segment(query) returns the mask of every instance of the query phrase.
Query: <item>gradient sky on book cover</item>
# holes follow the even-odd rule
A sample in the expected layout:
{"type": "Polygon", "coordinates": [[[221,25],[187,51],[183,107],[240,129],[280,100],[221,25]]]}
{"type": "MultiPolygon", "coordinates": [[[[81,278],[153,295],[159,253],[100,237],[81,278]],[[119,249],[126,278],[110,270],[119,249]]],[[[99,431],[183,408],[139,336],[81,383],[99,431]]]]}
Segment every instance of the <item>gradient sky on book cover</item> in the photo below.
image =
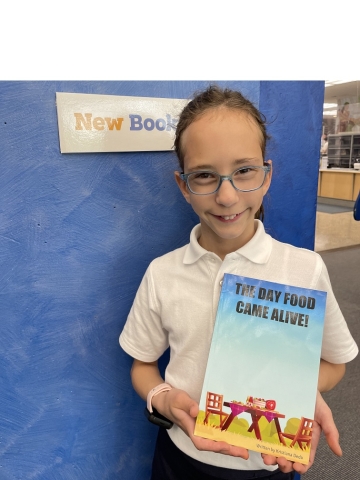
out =
{"type": "Polygon", "coordinates": [[[326,292],[296,287],[240,276],[225,274],[209,358],[202,397],[200,404],[202,406],[207,391],[212,391],[224,395],[224,400],[245,402],[248,396],[275,400],[277,410],[289,417],[313,416],[321,348],[326,298],[326,292]],[[286,311],[308,315],[308,327],[301,326],[270,319],[274,308],[284,311],[283,319],[286,311]],[[239,301],[269,308],[267,318],[258,317],[236,312],[236,306],[239,301]],[[284,303],[285,293],[294,294],[298,297],[315,298],[315,308],[309,309],[284,303]],[[281,292],[278,302],[258,298],[260,288],[281,292]],[[236,293],[236,282],[256,287],[253,298],[236,293]]]}

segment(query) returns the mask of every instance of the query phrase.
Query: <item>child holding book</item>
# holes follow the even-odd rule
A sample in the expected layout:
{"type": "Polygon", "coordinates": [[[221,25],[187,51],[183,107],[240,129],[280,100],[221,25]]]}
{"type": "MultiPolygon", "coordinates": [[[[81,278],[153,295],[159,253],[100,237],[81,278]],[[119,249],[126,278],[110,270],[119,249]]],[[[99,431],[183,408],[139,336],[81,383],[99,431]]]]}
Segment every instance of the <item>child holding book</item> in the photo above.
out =
{"type": "Polygon", "coordinates": [[[270,186],[272,173],[272,161],[265,158],[267,136],[264,118],[254,106],[238,92],[211,86],[194,98],[183,110],[176,128],[175,147],[182,173],[175,171],[175,179],[183,196],[199,217],[200,223],[191,232],[189,244],[154,260],[147,269],[120,337],[120,345],[134,360],[131,372],[132,383],[138,394],[147,402],[151,420],[158,424],[165,424],[169,429],[160,428],[153,461],[152,480],[262,479],[285,480],[294,478],[294,470],[304,474],[313,461],[317,444],[322,429],[330,447],[336,455],[341,455],[337,430],[330,411],[320,393],[334,387],[344,375],[345,365],[357,355],[358,349],[349,331],[333,294],[325,265],[318,254],[276,241],[265,232],[262,221],[264,213],[262,201],[270,186]],[[199,437],[193,434],[210,345],[222,280],[224,272],[328,292],[320,367],[310,465],[305,465],[199,437]],[[169,346],[170,358],[163,380],[159,372],[157,360],[169,346]]]}

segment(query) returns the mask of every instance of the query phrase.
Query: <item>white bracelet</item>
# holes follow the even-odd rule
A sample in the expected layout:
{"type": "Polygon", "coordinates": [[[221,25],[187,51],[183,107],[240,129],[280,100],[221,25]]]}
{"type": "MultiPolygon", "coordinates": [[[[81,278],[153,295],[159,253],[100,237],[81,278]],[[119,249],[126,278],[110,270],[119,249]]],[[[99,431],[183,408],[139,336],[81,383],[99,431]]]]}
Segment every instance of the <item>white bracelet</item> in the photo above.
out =
{"type": "Polygon", "coordinates": [[[155,387],[151,390],[150,391],[147,396],[147,408],[150,413],[154,412],[153,411],[152,404],[152,398],[162,392],[168,391],[172,389],[172,388],[169,384],[165,383],[163,383],[155,387]]]}

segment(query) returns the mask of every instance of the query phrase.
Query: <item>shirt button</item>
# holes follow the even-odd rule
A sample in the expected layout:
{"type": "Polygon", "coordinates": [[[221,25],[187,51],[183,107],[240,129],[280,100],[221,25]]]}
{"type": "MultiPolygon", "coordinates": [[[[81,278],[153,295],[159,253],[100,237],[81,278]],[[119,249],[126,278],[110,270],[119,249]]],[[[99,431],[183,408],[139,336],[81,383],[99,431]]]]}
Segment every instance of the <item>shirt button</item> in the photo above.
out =
{"type": "Polygon", "coordinates": [[[222,279],[219,283],[221,287],[223,283],[223,280],[222,279]]]}

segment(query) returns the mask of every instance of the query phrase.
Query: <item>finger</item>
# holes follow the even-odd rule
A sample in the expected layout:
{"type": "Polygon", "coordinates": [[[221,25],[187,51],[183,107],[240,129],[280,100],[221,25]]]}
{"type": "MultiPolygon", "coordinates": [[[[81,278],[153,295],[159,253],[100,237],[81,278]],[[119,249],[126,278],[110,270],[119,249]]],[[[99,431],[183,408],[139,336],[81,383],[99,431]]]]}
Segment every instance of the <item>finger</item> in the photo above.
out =
{"type": "Polygon", "coordinates": [[[224,442],[218,441],[220,442],[191,435],[191,439],[198,450],[204,450],[231,456],[240,457],[244,459],[248,459],[249,455],[248,450],[244,448],[231,445],[224,442]]]}
{"type": "Polygon", "coordinates": [[[301,475],[306,473],[309,469],[311,465],[310,463],[306,465],[296,462],[294,462],[293,465],[293,470],[300,474],[301,475]]]}
{"type": "Polygon", "coordinates": [[[311,448],[309,458],[309,465],[308,469],[313,463],[315,458],[315,456],[320,439],[321,433],[321,428],[319,424],[315,421],[314,420],[311,442],[311,448]]]}
{"type": "Polygon", "coordinates": [[[342,450],[339,441],[339,432],[334,422],[333,417],[331,411],[329,413],[329,418],[328,422],[324,422],[322,426],[322,430],[326,439],[328,445],[335,455],[342,456],[342,450]]]}
{"type": "Polygon", "coordinates": [[[196,401],[192,399],[189,395],[182,391],[179,391],[179,392],[175,397],[172,404],[172,407],[171,407],[175,414],[176,410],[180,410],[185,412],[189,415],[194,418],[198,415],[199,409],[199,407],[196,401]]]}
{"type": "Polygon", "coordinates": [[[292,462],[287,460],[283,457],[276,457],[266,454],[262,454],[263,460],[265,465],[278,465],[279,469],[284,473],[288,473],[293,470],[300,474],[306,473],[309,468],[311,464],[306,465],[296,462],[292,462]]]}
{"type": "Polygon", "coordinates": [[[193,401],[193,402],[189,407],[189,414],[191,417],[196,418],[199,412],[199,407],[197,403],[193,401]]]}
{"type": "Polygon", "coordinates": [[[277,463],[280,470],[284,473],[288,473],[294,470],[293,465],[294,467],[294,463],[290,461],[283,457],[277,457],[277,463]]]}
{"type": "Polygon", "coordinates": [[[273,456],[266,454],[262,454],[263,461],[265,465],[277,465],[277,458],[274,456],[273,456]]]}
{"type": "Polygon", "coordinates": [[[288,473],[292,471],[293,469],[293,462],[287,460],[283,457],[277,457],[270,455],[266,454],[262,454],[262,457],[265,465],[278,465],[279,469],[284,473],[288,473]]]}
{"type": "Polygon", "coordinates": [[[328,445],[335,455],[342,456],[342,450],[339,443],[339,433],[334,421],[333,416],[331,410],[323,398],[319,391],[317,397],[315,413],[315,419],[319,423],[322,430],[326,439],[328,445]]]}
{"type": "Polygon", "coordinates": [[[179,418],[178,424],[187,435],[191,438],[194,436],[193,434],[195,427],[195,419],[191,417],[183,412],[181,413],[184,415],[180,415],[179,418]]]}
{"type": "Polygon", "coordinates": [[[336,428],[336,432],[332,431],[327,433],[324,430],[324,434],[328,445],[334,454],[338,456],[342,456],[342,450],[339,441],[339,434],[336,428]]]}

